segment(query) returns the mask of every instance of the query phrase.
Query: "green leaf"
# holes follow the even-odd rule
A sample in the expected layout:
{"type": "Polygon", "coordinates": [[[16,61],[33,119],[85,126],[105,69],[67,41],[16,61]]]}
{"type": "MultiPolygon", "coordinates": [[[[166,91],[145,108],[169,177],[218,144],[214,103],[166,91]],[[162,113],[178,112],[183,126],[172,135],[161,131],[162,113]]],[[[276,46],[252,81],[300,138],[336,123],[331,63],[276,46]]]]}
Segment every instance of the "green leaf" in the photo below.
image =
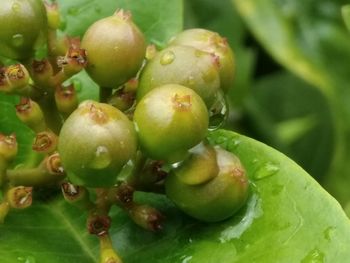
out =
{"type": "Polygon", "coordinates": [[[320,91],[299,78],[285,71],[281,71],[262,78],[255,83],[251,90],[251,94],[246,101],[245,108],[245,112],[250,122],[251,131],[254,131],[254,137],[268,144],[285,153],[299,164],[314,177],[320,180],[326,175],[329,169],[334,151],[334,126],[330,108],[326,98],[320,91]]]}
{"type": "Polygon", "coordinates": [[[60,7],[61,16],[63,20],[62,30],[70,36],[78,36],[82,37],[84,33],[91,24],[99,19],[112,15],[118,8],[122,8],[131,11],[135,22],[145,34],[149,42],[159,45],[163,45],[170,37],[179,32],[182,28],[182,19],[183,5],[182,0],[170,0],[166,1],[158,0],[140,0],[136,1],[128,0],[77,0],[73,1],[69,0],[58,0],[60,7]]]}
{"type": "Polygon", "coordinates": [[[346,5],[342,7],[342,15],[345,23],[349,31],[350,29],[350,5],[346,5]]]}
{"type": "MultiPolygon", "coordinates": [[[[157,263],[192,262],[190,263],[245,262],[273,263],[278,262],[346,262],[350,256],[348,245],[350,241],[350,222],[337,202],[315,181],[295,163],[279,152],[257,141],[235,133],[221,130],[211,134],[209,138],[212,143],[220,145],[239,156],[246,169],[251,182],[251,194],[246,206],[235,216],[223,222],[211,224],[201,223],[184,215],[176,209],[170,201],[163,196],[152,194],[138,193],[137,197],[139,201],[150,203],[159,209],[167,216],[163,232],[151,233],[143,230],[134,225],[121,210],[114,208],[112,212],[112,227],[111,232],[113,243],[126,263],[152,262],[157,263]]],[[[4,225],[0,227],[0,257],[2,263],[24,262],[59,263],[75,262],[94,263],[98,262],[98,246],[96,238],[88,235],[84,229],[86,214],[59,200],[48,203],[38,203],[30,209],[10,214],[4,225]]]]}
{"type": "Polygon", "coordinates": [[[328,190],[340,201],[342,205],[350,204],[350,195],[349,191],[350,183],[350,166],[348,160],[350,153],[350,106],[349,102],[350,94],[349,83],[350,69],[349,65],[350,57],[350,35],[342,19],[341,12],[341,7],[349,2],[344,0],[313,0],[305,1],[283,0],[266,1],[262,0],[233,0],[246,23],[259,41],[276,60],[288,69],[321,90],[327,98],[332,112],[335,130],[334,134],[336,148],[333,156],[331,168],[323,183],[328,190]]]}

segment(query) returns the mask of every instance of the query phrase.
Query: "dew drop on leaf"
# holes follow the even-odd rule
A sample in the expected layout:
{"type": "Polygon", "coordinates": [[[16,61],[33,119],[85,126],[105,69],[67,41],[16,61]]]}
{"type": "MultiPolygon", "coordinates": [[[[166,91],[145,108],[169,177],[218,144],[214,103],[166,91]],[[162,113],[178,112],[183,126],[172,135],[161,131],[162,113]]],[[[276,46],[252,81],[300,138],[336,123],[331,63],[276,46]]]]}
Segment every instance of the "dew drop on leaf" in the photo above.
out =
{"type": "Polygon", "coordinates": [[[259,180],[264,179],[273,175],[277,173],[280,169],[280,168],[278,165],[271,162],[268,162],[264,164],[255,172],[254,177],[254,179],[259,180]]]}
{"type": "Polygon", "coordinates": [[[331,241],[333,233],[334,232],[336,228],[332,226],[331,226],[327,228],[323,231],[324,237],[327,241],[331,241]]]}
{"type": "Polygon", "coordinates": [[[240,140],[236,139],[233,139],[229,141],[227,145],[227,149],[230,151],[234,151],[240,144],[240,140]]]}
{"type": "Polygon", "coordinates": [[[160,63],[163,65],[167,65],[172,63],[174,61],[175,57],[175,56],[174,52],[170,51],[165,52],[163,55],[162,55],[160,59],[160,63]]]}
{"type": "Polygon", "coordinates": [[[301,261],[301,263],[324,263],[324,254],[317,249],[312,249],[301,261]]]}
{"type": "Polygon", "coordinates": [[[36,263],[36,261],[34,257],[32,256],[19,256],[21,257],[17,257],[18,262],[21,263],[36,263]]]}
{"type": "Polygon", "coordinates": [[[182,261],[181,263],[189,263],[191,261],[192,257],[193,256],[185,256],[185,257],[182,261]]]}

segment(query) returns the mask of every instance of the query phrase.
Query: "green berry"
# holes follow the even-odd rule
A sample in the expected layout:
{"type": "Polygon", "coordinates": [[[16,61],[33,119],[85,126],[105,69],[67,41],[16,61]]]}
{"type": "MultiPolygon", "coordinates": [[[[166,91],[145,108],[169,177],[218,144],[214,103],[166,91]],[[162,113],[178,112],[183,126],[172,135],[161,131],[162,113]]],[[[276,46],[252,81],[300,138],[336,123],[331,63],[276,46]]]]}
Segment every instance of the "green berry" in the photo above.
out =
{"type": "Polygon", "coordinates": [[[137,146],[136,139],[136,135],[133,125],[124,114],[114,107],[107,104],[90,101],[85,101],[70,115],[63,125],[59,138],[58,149],[64,169],[67,171],[68,177],[74,184],[90,187],[101,187],[110,186],[114,184],[116,176],[129,159],[135,155],[137,146]]]}
{"type": "Polygon", "coordinates": [[[87,51],[88,63],[86,70],[95,82],[104,87],[115,88],[124,83],[136,75],[141,66],[145,56],[146,48],[145,38],[140,30],[133,22],[131,18],[131,14],[122,10],[120,10],[113,15],[95,22],[86,32],[82,40],[81,47],[87,51]]]}
{"type": "Polygon", "coordinates": [[[206,52],[201,51],[192,47],[182,46],[173,46],[165,49],[155,55],[146,65],[141,74],[139,86],[137,92],[137,99],[139,100],[151,90],[157,87],[167,84],[176,84],[183,85],[194,90],[204,101],[209,108],[215,99],[215,95],[220,87],[220,82],[216,57],[206,52]]]}
{"type": "Polygon", "coordinates": [[[181,165],[174,170],[174,172],[180,181],[188,185],[196,185],[204,183],[212,179],[218,175],[219,169],[217,163],[216,153],[214,147],[201,143],[190,150],[189,151],[190,155],[181,165]]]}
{"type": "Polygon", "coordinates": [[[135,110],[134,119],[137,128],[139,140],[142,148],[150,158],[169,162],[173,163],[184,159],[188,150],[202,141],[206,135],[208,126],[208,112],[206,106],[203,101],[193,90],[183,86],[175,84],[168,84],[152,90],[138,103],[135,110]]]}
{"type": "Polygon", "coordinates": [[[0,11],[0,55],[11,59],[20,60],[30,58],[34,52],[35,46],[47,33],[47,20],[45,6],[41,0],[1,0],[0,11]]]}
{"type": "MultiPolygon", "coordinates": [[[[235,155],[222,149],[215,147],[216,157],[219,170],[215,177],[201,184],[189,184],[182,179],[185,178],[184,171],[188,173],[187,177],[196,172],[189,169],[192,166],[186,163],[182,164],[188,167],[181,170],[176,170],[171,175],[167,177],[165,185],[167,195],[182,211],[191,216],[202,221],[209,222],[217,222],[229,218],[239,210],[246,202],[248,195],[248,182],[245,170],[240,161],[235,155]]],[[[197,158],[195,161],[200,162],[203,167],[208,167],[206,160],[197,158]]]]}
{"type": "Polygon", "coordinates": [[[219,59],[219,63],[220,67],[219,71],[220,75],[221,87],[223,91],[227,92],[233,85],[235,70],[235,63],[234,54],[232,50],[228,44],[226,39],[220,36],[218,33],[204,29],[196,28],[194,29],[189,29],[182,32],[176,36],[170,41],[169,45],[180,45],[191,46],[203,51],[211,53],[216,55],[219,59]]]}

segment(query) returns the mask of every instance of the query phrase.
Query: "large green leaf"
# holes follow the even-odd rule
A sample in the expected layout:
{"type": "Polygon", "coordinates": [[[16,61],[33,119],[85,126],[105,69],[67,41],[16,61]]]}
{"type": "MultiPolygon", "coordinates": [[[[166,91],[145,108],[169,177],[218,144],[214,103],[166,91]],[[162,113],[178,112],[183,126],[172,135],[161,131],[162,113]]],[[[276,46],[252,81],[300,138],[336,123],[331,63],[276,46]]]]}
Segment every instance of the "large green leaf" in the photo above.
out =
{"type": "MultiPolygon", "coordinates": [[[[127,263],[145,262],[160,263],[192,262],[190,263],[245,262],[273,263],[278,262],[329,262],[346,263],[350,256],[348,245],[350,241],[350,223],[340,206],[318,183],[290,159],[273,149],[250,138],[231,132],[221,130],[210,135],[210,141],[221,146],[238,155],[246,168],[251,182],[251,193],[247,205],[236,215],[230,219],[220,223],[210,224],[200,223],[182,214],[164,197],[158,195],[138,193],[138,200],[151,203],[165,213],[167,217],[163,231],[159,233],[149,233],[135,226],[121,210],[113,209],[112,217],[113,221],[111,233],[114,245],[127,263]]],[[[96,238],[89,236],[84,229],[85,223],[85,214],[59,200],[47,204],[38,203],[30,209],[10,214],[4,225],[0,227],[0,257],[2,263],[24,262],[56,263],[77,262],[92,263],[97,262],[98,250],[96,238]]]]}
{"type": "Polygon", "coordinates": [[[342,0],[310,0],[306,1],[282,0],[265,1],[261,0],[233,0],[246,23],[260,42],[278,62],[324,92],[331,108],[334,121],[336,148],[330,172],[323,183],[327,188],[343,205],[350,204],[350,168],[348,159],[350,146],[350,106],[349,102],[350,94],[349,84],[350,70],[349,64],[350,58],[350,35],[342,19],[341,12],[341,7],[349,1],[342,0]]]}
{"type": "Polygon", "coordinates": [[[334,130],[332,116],[326,99],[321,92],[310,85],[301,79],[285,71],[281,71],[267,76],[258,80],[252,88],[250,96],[246,101],[245,113],[249,120],[249,126],[254,133],[254,138],[263,141],[285,153],[304,168],[308,172],[319,181],[327,174],[332,158],[334,151],[334,130]]]}

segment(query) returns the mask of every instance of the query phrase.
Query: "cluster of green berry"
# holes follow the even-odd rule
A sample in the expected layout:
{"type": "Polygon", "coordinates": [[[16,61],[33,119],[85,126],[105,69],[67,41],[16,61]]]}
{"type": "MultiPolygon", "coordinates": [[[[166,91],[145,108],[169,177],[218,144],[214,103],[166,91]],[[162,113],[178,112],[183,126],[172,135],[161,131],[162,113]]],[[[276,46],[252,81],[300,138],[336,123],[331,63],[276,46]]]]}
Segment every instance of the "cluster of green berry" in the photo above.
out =
{"type": "Polygon", "coordinates": [[[110,221],[108,214],[111,205],[116,204],[125,209],[136,223],[147,229],[156,230],[160,227],[161,214],[152,207],[136,204],[133,200],[134,190],[163,192],[184,212],[193,217],[206,222],[216,222],[230,217],[246,202],[249,187],[244,168],[236,156],[220,147],[210,145],[205,138],[212,127],[211,118],[222,109],[222,101],[228,89],[232,86],[235,68],[233,54],[225,39],[214,32],[203,29],[192,29],[184,31],[172,38],[164,49],[158,51],[154,45],[147,46],[143,33],[133,22],[130,13],[122,10],[91,25],[81,41],[70,37],[58,38],[56,32],[59,22],[59,14],[56,4],[44,4],[38,0],[26,0],[19,3],[13,0],[6,0],[1,2],[0,23],[9,17],[14,21],[0,27],[0,55],[20,62],[12,65],[2,65],[0,72],[0,92],[22,96],[20,102],[16,107],[17,116],[36,133],[33,150],[45,157],[36,168],[11,169],[11,161],[17,154],[17,145],[14,135],[0,137],[1,185],[4,196],[0,208],[2,220],[10,207],[19,208],[19,204],[30,205],[32,188],[59,184],[66,200],[89,212],[88,225],[89,232],[99,236],[103,245],[101,262],[120,262],[117,256],[110,251],[111,247],[108,232],[110,221]],[[79,103],[73,85],[63,86],[64,82],[83,68],[100,87],[100,102],[89,100],[79,103]],[[35,49],[44,39],[47,46],[47,55],[41,59],[35,59],[35,49]],[[94,201],[89,194],[91,190],[95,192],[94,201]]]}

